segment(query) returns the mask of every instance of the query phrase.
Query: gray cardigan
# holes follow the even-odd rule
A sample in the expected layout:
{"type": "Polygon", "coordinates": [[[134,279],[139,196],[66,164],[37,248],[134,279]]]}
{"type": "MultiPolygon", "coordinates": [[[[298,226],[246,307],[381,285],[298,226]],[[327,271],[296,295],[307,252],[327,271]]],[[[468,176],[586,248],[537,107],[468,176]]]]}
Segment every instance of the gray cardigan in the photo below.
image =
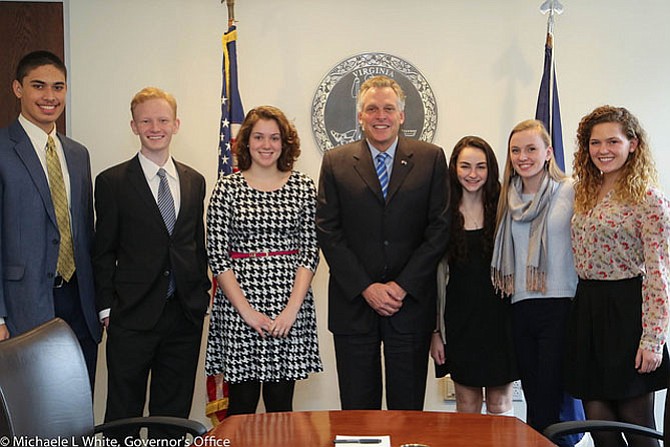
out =
{"type": "Polygon", "coordinates": [[[437,268],[437,317],[436,328],[440,333],[443,344],[446,344],[446,331],[445,318],[444,318],[446,310],[446,287],[449,281],[449,272],[448,257],[446,254],[440,261],[437,268]]]}

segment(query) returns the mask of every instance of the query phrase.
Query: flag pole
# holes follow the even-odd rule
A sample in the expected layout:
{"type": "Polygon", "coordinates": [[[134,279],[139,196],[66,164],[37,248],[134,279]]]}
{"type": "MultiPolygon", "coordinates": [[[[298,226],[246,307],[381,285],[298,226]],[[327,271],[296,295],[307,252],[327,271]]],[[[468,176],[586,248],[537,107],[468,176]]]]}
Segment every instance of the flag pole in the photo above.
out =
{"type": "MultiPolygon", "coordinates": [[[[236,45],[237,33],[235,25],[234,0],[226,0],[228,16],[228,28],[224,33],[221,40],[223,56],[222,67],[221,114],[219,132],[218,159],[218,176],[231,174],[234,170],[234,158],[232,148],[237,131],[244,118],[242,105],[238,90],[237,75],[237,56],[236,45]]],[[[208,401],[204,410],[214,426],[218,425],[227,415],[229,404],[229,388],[222,374],[215,374],[206,376],[206,389],[208,401]]],[[[211,306],[213,310],[218,281],[213,277],[212,298],[211,306]]],[[[210,317],[210,328],[214,323],[214,310],[210,317]]],[[[224,0],[220,0],[222,5],[224,0]]]]}
{"type": "Polygon", "coordinates": [[[565,164],[562,137],[562,127],[560,115],[560,106],[559,102],[555,69],[554,46],[554,34],[555,16],[560,15],[563,11],[563,6],[559,0],[545,0],[540,7],[541,12],[548,15],[545,48],[544,68],[538,98],[536,113],[536,118],[543,122],[552,139],[552,146],[554,150],[554,158],[558,166],[565,171],[565,164]]]}
{"type": "MultiPolygon", "coordinates": [[[[234,10],[235,4],[235,0],[225,0],[226,1],[227,8],[228,14],[228,27],[232,26],[235,22],[235,14],[234,10]]],[[[221,0],[221,4],[225,1],[221,0]]]]}
{"type": "MultiPolygon", "coordinates": [[[[559,0],[545,0],[545,2],[541,5],[540,10],[543,14],[548,14],[547,21],[547,28],[545,46],[551,50],[552,54],[552,61],[550,71],[550,77],[549,81],[551,86],[553,86],[555,71],[555,66],[553,60],[553,42],[555,23],[555,14],[559,15],[563,13],[563,6],[559,0]]],[[[552,97],[549,102],[553,102],[554,91],[550,86],[550,95],[552,97]]],[[[553,129],[547,129],[551,132],[553,129]]]]}
{"type": "Polygon", "coordinates": [[[540,11],[544,14],[548,14],[547,25],[547,38],[549,42],[549,36],[552,35],[553,36],[555,21],[555,15],[558,14],[559,15],[563,13],[563,6],[559,0],[545,0],[540,7],[540,11]]]}

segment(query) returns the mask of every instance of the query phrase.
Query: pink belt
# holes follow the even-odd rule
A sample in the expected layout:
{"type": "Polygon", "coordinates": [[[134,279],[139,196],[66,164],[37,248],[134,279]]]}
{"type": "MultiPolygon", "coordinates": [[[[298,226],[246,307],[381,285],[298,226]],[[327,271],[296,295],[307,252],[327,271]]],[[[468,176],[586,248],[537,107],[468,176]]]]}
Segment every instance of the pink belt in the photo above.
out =
{"type": "Polygon", "coordinates": [[[300,253],[298,249],[295,250],[281,251],[255,252],[246,253],[234,252],[232,250],[229,254],[232,259],[255,258],[270,256],[291,255],[300,253]]]}

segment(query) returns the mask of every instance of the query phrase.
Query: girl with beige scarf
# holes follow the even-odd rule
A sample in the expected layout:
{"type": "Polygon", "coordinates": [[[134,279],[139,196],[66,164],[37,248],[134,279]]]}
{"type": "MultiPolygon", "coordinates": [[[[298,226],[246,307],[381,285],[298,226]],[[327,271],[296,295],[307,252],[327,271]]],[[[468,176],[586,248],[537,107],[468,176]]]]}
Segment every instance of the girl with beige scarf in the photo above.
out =
{"type": "MultiPolygon", "coordinates": [[[[542,123],[536,120],[527,120],[516,125],[509,136],[507,158],[498,209],[496,236],[491,266],[492,282],[501,295],[510,296],[512,304],[512,329],[519,374],[527,403],[527,423],[540,432],[550,425],[563,420],[583,419],[582,404],[566,395],[563,386],[563,361],[567,319],[577,280],[570,245],[570,224],[574,195],[571,182],[556,165],[550,138],[542,123]]],[[[559,445],[570,446],[579,441],[579,436],[562,439],[559,445]]]]}

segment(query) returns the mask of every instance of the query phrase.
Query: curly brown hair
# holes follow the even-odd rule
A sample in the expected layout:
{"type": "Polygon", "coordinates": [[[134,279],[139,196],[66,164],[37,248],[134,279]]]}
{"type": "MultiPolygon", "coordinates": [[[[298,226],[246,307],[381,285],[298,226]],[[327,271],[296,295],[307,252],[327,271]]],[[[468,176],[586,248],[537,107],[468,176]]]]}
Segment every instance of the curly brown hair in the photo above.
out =
{"type": "Polygon", "coordinates": [[[629,154],[614,189],[614,198],[623,203],[637,204],[643,201],[645,193],[650,186],[656,184],[657,174],[646,133],[635,116],[625,108],[606,105],[597,108],[581,119],[578,127],[576,140],[577,144],[577,150],[574,155],[573,166],[573,176],[575,180],[575,212],[584,213],[593,208],[597,202],[598,193],[603,181],[602,174],[592,161],[589,152],[589,144],[593,127],[598,124],[605,123],[616,123],[620,124],[622,132],[628,140],[637,140],[637,148],[629,154]]]}
{"type": "Polygon", "coordinates": [[[294,163],[300,155],[300,139],[294,125],[289,121],[281,110],[273,106],[266,105],[257,107],[249,111],[246,116],[237,135],[236,141],[234,147],[237,158],[238,168],[242,171],[249,169],[252,162],[248,144],[251,132],[256,123],[260,120],[274,120],[277,124],[280,131],[282,143],[282,152],[277,162],[277,167],[280,171],[285,172],[292,170],[294,163]]]}

